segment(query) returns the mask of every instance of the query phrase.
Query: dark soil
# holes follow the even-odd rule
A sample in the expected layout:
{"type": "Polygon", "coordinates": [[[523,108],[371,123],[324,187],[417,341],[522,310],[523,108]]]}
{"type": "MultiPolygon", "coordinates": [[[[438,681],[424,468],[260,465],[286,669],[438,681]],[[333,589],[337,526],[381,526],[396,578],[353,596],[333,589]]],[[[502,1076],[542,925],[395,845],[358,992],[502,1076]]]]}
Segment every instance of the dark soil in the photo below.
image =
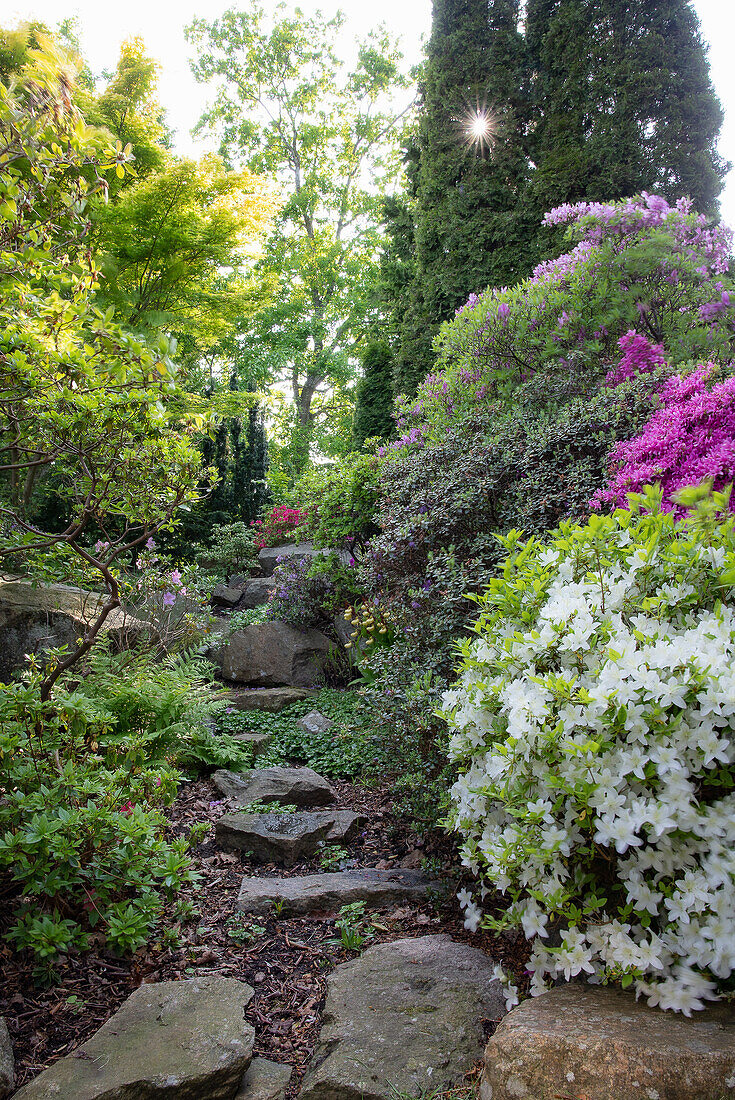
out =
{"type": "MultiPolygon", "coordinates": [[[[0,1015],[6,1018],[14,1048],[18,1087],[92,1036],[139,984],[187,978],[202,973],[226,975],[246,981],[256,991],[246,1014],[256,1031],[255,1053],[295,1067],[290,1092],[296,1093],[318,1035],[328,973],[337,964],[354,955],[335,942],[334,914],[320,914],[286,920],[237,914],[236,902],[242,875],[303,874],[349,866],[421,866],[422,860],[430,858],[432,878],[457,867],[448,839],[440,836],[424,843],[394,815],[389,786],[367,788],[337,781],[338,807],[365,813],[369,823],[340,865],[322,866],[317,858],[285,871],[272,865],[254,864],[240,854],[220,852],[213,843],[213,827],[193,852],[199,882],[184,889],[178,899],[191,902],[196,913],[182,920],[180,905],[169,904],[156,941],[127,959],[109,955],[101,941],[85,954],[65,957],[57,967],[58,983],[42,989],[34,985],[31,959],[0,944],[0,1015]]],[[[367,914],[366,944],[442,932],[479,947],[519,974],[527,959],[527,946],[522,936],[497,938],[465,931],[454,896],[457,884],[448,878],[446,896],[420,908],[404,907],[367,914]]],[[[183,834],[197,821],[213,822],[230,807],[209,780],[185,783],[169,813],[171,834],[183,834]]]]}

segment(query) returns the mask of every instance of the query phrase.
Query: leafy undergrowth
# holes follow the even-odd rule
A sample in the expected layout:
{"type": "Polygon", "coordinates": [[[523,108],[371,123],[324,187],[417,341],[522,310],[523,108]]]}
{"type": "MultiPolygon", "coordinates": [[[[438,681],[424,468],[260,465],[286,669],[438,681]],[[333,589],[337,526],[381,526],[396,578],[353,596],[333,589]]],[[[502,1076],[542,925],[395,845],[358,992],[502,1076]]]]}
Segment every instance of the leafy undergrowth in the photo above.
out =
{"type": "Polygon", "coordinates": [[[361,697],[355,692],[325,688],[307,699],[297,702],[277,714],[270,714],[259,711],[232,711],[219,717],[218,729],[223,733],[256,732],[273,734],[273,741],[267,751],[258,757],[258,766],[294,763],[306,765],[325,775],[353,778],[359,776],[368,778],[390,763],[384,741],[376,730],[361,697]],[[327,732],[306,734],[297,725],[298,720],[311,711],[317,711],[336,723],[327,732]]]}

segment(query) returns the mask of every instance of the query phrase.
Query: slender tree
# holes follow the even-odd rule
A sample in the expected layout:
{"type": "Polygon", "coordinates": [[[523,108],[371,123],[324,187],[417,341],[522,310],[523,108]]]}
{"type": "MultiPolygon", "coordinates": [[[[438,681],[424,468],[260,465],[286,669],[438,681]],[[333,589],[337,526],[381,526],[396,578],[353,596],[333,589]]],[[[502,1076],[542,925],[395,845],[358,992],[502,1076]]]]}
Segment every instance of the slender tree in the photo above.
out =
{"type": "Polygon", "coordinates": [[[359,45],[357,63],[349,73],[335,53],[335,40],[344,20],[340,14],[328,22],[276,6],[270,16],[253,0],[241,11],[228,11],[212,22],[196,21],[188,33],[201,50],[193,71],[200,80],[217,80],[219,91],[214,105],[204,121],[221,135],[223,151],[235,162],[276,175],[282,188],[283,207],[259,269],[275,286],[274,304],[256,317],[251,336],[255,356],[265,354],[274,372],[288,384],[292,401],[292,450],[296,474],[305,466],[322,417],[327,418],[344,404],[334,401],[335,390],[345,393],[356,367],[355,351],[369,309],[378,238],[379,198],[368,181],[379,177],[388,184],[397,167],[392,136],[397,114],[385,103],[408,82],[400,75],[396,50],[382,31],[359,45]]]}
{"type": "Polygon", "coordinates": [[[390,347],[385,340],[372,339],[365,347],[361,356],[361,362],[363,373],[357,388],[353,428],[353,443],[356,448],[362,448],[366,439],[377,438],[387,439],[392,435],[395,427],[393,412],[392,372],[393,358],[390,347]]]}

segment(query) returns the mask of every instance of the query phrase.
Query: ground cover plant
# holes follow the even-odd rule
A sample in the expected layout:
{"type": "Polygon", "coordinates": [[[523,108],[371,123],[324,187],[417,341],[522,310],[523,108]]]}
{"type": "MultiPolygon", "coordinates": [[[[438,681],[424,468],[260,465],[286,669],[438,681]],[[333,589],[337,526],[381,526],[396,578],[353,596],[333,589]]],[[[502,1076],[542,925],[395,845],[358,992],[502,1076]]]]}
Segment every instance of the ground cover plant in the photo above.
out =
{"type": "Polygon", "coordinates": [[[463,893],[467,927],[521,927],[532,944],[532,993],[542,993],[553,978],[582,974],[632,987],[651,1004],[689,1014],[731,987],[735,948],[728,916],[735,902],[733,809],[735,704],[733,698],[735,530],[726,495],[703,488],[686,489],[677,500],[689,512],[682,520],[661,509],[661,489],[631,498],[631,509],[591,518],[585,526],[564,523],[543,542],[510,532],[501,574],[478,599],[480,614],[473,639],[463,642],[459,682],[443,696],[443,713],[452,732],[449,752],[461,772],[452,790],[451,827],[461,835],[463,864],[479,877],[478,887],[463,893]],[[494,888],[505,896],[506,910],[498,917],[483,913],[483,897],[494,888]]]}

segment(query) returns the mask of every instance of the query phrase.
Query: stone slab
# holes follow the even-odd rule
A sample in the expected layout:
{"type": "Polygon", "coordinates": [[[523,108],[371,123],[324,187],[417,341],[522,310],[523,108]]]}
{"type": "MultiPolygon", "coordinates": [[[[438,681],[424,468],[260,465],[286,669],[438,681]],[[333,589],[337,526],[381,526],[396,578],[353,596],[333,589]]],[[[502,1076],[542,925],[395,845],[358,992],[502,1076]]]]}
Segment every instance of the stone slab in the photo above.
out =
{"type": "Polygon", "coordinates": [[[238,710],[247,711],[258,710],[270,713],[278,713],[292,704],[309,698],[315,693],[308,689],[285,687],[242,690],[231,689],[229,695],[229,705],[238,710]]]}
{"type": "Polygon", "coordinates": [[[365,824],[365,818],[346,810],[314,812],[250,814],[236,813],[223,815],[215,824],[215,839],[218,846],[225,850],[247,851],[255,861],[274,862],[283,866],[290,866],[315,854],[322,842],[349,842],[365,824]]]}
{"type": "Polygon", "coordinates": [[[486,1048],[480,1094],[481,1100],[551,1100],[560,1094],[599,1100],[725,1100],[735,1097],[735,1008],[720,1004],[688,1017],[650,1007],[624,991],[572,983],[521,1003],[503,1019],[486,1048]]]}
{"type": "Polygon", "coordinates": [[[295,916],[316,912],[337,912],[342,906],[363,901],[375,909],[400,904],[420,904],[426,901],[428,889],[438,889],[439,883],[430,881],[421,871],[397,869],[386,870],[360,869],[292,877],[245,877],[242,882],[237,905],[240,911],[264,916],[273,910],[273,901],[280,903],[282,916],[295,916]]]}
{"type": "Polygon", "coordinates": [[[4,1100],[13,1092],[15,1080],[14,1067],[14,1058],[11,1040],[4,1017],[0,1017],[0,1100],[4,1100]]]}
{"type": "Polygon", "coordinates": [[[255,1030],[244,1021],[244,1011],[254,992],[249,985],[231,978],[205,976],[195,979],[143,985],[132,994],[110,1020],[85,1044],[47,1069],[16,1094],[17,1100],[204,1100],[232,1100],[251,1061],[255,1030]]]}
{"type": "Polygon", "coordinates": [[[241,589],[218,583],[212,591],[211,600],[212,605],[216,607],[221,607],[234,608],[241,600],[243,593],[241,589]]]}
{"type": "Polygon", "coordinates": [[[306,809],[328,805],[336,801],[336,793],[330,784],[312,769],[306,767],[292,768],[281,766],[273,766],[268,768],[251,769],[240,772],[233,772],[221,769],[214,773],[213,780],[218,789],[227,797],[244,806],[256,801],[274,802],[306,809]]]}
{"type": "Polygon", "coordinates": [[[264,753],[272,743],[273,739],[272,733],[268,732],[240,731],[232,734],[232,737],[236,740],[250,745],[253,749],[254,756],[256,757],[264,753]]]}
{"type": "Polygon", "coordinates": [[[497,1018],[505,1011],[501,984],[493,979],[494,961],[478,949],[451,940],[446,934],[396,941],[367,949],[360,957],[337,967],[327,979],[328,992],[319,1039],[300,1096],[300,1100],[395,1100],[396,1095],[417,1096],[438,1093],[458,1085],[480,1057],[484,1043],[483,1021],[497,1018]]]}
{"type": "Polygon", "coordinates": [[[233,1100],[284,1100],[285,1094],[293,1072],[292,1066],[273,1062],[261,1057],[253,1059],[243,1078],[240,1089],[233,1100]]]}

